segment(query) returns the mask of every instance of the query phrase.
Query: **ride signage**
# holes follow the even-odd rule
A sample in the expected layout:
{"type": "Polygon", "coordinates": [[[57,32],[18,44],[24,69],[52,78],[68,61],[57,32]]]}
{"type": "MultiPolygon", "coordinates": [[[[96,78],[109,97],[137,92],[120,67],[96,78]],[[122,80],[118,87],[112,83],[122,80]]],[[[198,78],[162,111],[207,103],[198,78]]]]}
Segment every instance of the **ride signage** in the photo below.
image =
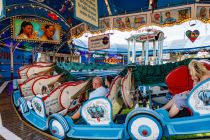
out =
{"type": "Polygon", "coordinates": [[[110,38],[109,34],[106,34],[97,36],[91,37],[89,37],[88,42],[88,47],[89,45],[88,49],[91,51],[96,50],[108,49],[110,46],[110,38]]]}
{"type": "Polygon", "coordinates": [[[153,40],[155,39],[155,35],[153,34],[151,35],[147,35],[141,36],[137,39],[140,41],[153,40]]]}
{"type": "Polygon", "coordinates": [[[99,20],[98,15],[98,0],[75,0],[75,17],[92,25],[98,27],[99,20]]]}

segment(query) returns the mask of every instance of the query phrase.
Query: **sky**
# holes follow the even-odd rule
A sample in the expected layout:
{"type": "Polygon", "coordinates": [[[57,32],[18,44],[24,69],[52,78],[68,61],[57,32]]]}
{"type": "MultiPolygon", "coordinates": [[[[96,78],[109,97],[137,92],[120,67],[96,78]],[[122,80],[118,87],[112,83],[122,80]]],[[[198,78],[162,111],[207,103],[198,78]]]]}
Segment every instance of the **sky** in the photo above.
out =
{"type": "MultiPolygon", "coordinates": [[[[179,25],[175,25],[170,27],[164,27],[152,26],[146,27],[146,28],[150,28],[160,30],[164,32],[165,39],[163,45],[163,49],[176,49],[189,48],[193,48],[205,46],[210,46],[210,24],[206,23],[208,24],[202,22],[198,20],[192,20],[187,22],[186,22],[179,25]],[[192,30],[191,31],[197,30],[201,33],[200,34],[193,44],[184,33],[188,30],[192,30]],[[191,26],[189,25],[195,24],[195,26],[191,26]]],[[[128,44],[126,38],[127,38],[134,34],[138,34],[144,32],[145,28],[143,28],[139,29],[141,30],[128,32],[123,32],[115,30],[113,32],[115,33],[112,35],[110,35],[110,41],[111,45],[110,49],[107,50],[109,51],[119,52],[122,51],[127,51],[128,44]]],[[[78,39],[74,40],[77,45],[83,47],[87,48],[88,46],[88,37],[94,36],[96,36],[89,33],[87,34],[86,32],[87,37],[84,35],[78,39]]],[[[136,44],[136,49],[137,51],[141,51],[141,46],[142,46],[141,42],[136,44]]],[[[152,49],[152,42],[150,45],[150,49],[152,49]]]]}

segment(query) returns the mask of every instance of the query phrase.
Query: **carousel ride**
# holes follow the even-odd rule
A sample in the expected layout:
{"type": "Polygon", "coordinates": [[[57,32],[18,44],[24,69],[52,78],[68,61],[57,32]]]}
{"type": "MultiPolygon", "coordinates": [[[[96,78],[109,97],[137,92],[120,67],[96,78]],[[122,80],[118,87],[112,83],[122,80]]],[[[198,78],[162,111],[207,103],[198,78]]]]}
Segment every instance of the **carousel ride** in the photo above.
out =
{"type": "MultiPolygon", "coordinates": [[[[91,80],[81,81],[64,82],[61,84],[59,80],[62,75],[55,75],[49,76],[50,72],[48,70],[48,64],[44,65],[45,69],[40,70],[40,65],[38,62],[37,64],[25,67],[30,67],[34,73],[27,79],[18,79],[14,85],[14,89],[13,100],[16,107],[20,112],[23,118],[36,127],[43,131],[50,131],[52,135],[60,139],[68,137],[77,138],[83,137],[85,138],[122,139],[124,135],[123,133],[124,129],[123,125],[115,125],[112,121],[113,118],[112,115],[117,114],[122,108],[124,103],[123,98],[128,106],[132,108],[133,104],[129,93],[131,84],[131,72],[124,77],[116,76],[111,85],[109,93],[107,94],[107,98],[89,100],[92,102],[86,101],[82,108],[82,113],[83,115],[83,110],[87,111],[83,117],[86,121],[88,125],[78,125],[74,124],[70,117],[81,105],[86,99],[87,94],[91,87],[91,80]],[[113,136],[100,135],[106,131],[110,134],[111,132],[113,136]],[[98,125],[107,127],[98,129],[98,125]],[[53,89],[49,90],[50,85],[54,85],[53,89]],[[96,138],[95,134],[96,131],[100,134],[96,138]],[[121,96],[120,90],[122,90],[123,99],[121,96]],[[91,129],[94,133],[89,133],[91,129]],[[110,129],[106,128],[108,127],[109,125],[110,129]],[[88,114],[91,116],[86,116],[88,114]]],[[[18,71],[21,73],[20,78],[26,78],[21,75],[24,75],[24,69],[22,68],[18,71]]],[[[49,65],[53,67],[50,63],[49,65]]]]}
{"type": "MultiPolygon", "coordinates": [[[[202,82],[192,88],[192,81],[187,66],[173,67],[168,74],[164,73],[165,78],[164,85],[160,85],[156,83],[151,86],[138,83],[139,78],[134,75],[137,68],[133,65],[125,69],[126,74],[118,74],[123,69],[114,70],[110,68],[103,71],[93,69],[85,71],[82,68],[77,71],[72,70],[69,64],[56,62],[56,53],[60,52],[65,52],[66,48],[70,49],[71,55],[75,55],[74,44],[72,44],[72,39],[80,36],[86,32],[94,33],[103,32],[114,29],[124,31],[136,29],[152,24],[163,26],[170,26],[175,24],[179,24],[188,20],[199,18],[204,22],[208,22],[209,18],[206,19],[194,11],[200,11],[204,7],[208,7],[208,5],[202,4],[193,4],[176,7],[171,7],[175,17],[162,16],[169,13],[163,9],[156,11],[149,11],[123,16],[118,16],[120,10],[115,7],[114,10],[110,11],[109,0],[99,3],[107,6],[107,17],[102,17],[103,12],[100,11],[99,28],[83,23],[77,21],[73,22],[69,19],[63,18],[65,11],[69,11],[72,16],[71,8],[75,6],[72,1],[65,1],[60,9],[55,9],[63,14],[61,15],[43,4],[50,5],[47,0],[36,2],[32,4],[17,5],[15,0],[11,6],[7,8],[8,15],[12,17],[16,13],[22,14],[18,9],[25,7],[27,9],[34,8],[35,14],[42,13],[43,17],[37,17],[32,14],[29,16],[37,20],[27,20],[42,27],[42,31],[37,33],[38,37],[26,40],[34,42],[32,44],[36,46],[32,55],[34,55],[38,52],[45,51],[46,55],[50,51],[54,52],[52,63],[46,62],[37,62],[33,64],[21,66],[17,72],[19,79],[13,80],[13,89],[12,100],[16,110],[23,120],[32,126],[59,139],[77,138],[80,139],[160,139],[163,137],[169,137],[173,135],[202,133],[210,131],[209,125],[205,125],[209,122],[209,79],[202,82]],[[188,102],[190,113],[186,116],[175,118],[170,118],[168,112],[162,109],[156,109],[165,104],[170,100],[172,96],[187,90],[191,90],[188,102]],[[98,97],[93,99],[87,100],[88,95],[92,89],[91,85],[91,81],[94,76],[99,76],[103,77],[107,75],[112,75],[116,76],[111,84],[109,92],[106,97],[98,97]],[[46,40],[41,34],[47,30],[48,26],[55,29],[56,37],[52,39],[46,40]],[[84,121],[82,123],[73,121],[70,117],[80,108],[81,110],[81,117],[84,121]],[[118,116],[124,108],[129,108],[130,112],[118,123],[118,116]],[[61,69],[69,69],[68,73],[57,73],[55,69],[56,65],[62,65],[61,69]],[[72,80],[66,79],[69,73],[80,78],[72,80]],[[145,108],[148,103],[149,100],[150,108],[145,108]],[[39,20],[46,18],[46,23],[39,20]],[[61,25],[64,31],[59,31],[61,25]],[[53,47],[46,43],[55,44],[53,47]],[[108,16],[113,12],[114,16],[108,16]],[[63,34],[62,39],[58,38],[63,34]],[[71,9],[67,9],[70,5],[71,9]],[[70,40],[67,36],[71,36],[70,40]],[[40,49],[42,45],[44,49],[40,49]]],[[[152,63],[156,65],[162,64],[163,47],[164,35],[162,31],[156,31],[151,33],[134,35],[128,38],[128,64],[130,64],[130,41],[133,41],[132,58],[132,63],[136,63],[136,42],[142,42],[142,52],[141,61],[144,66],[152,63]],[[153,59],[149,60],[149,44],[153,43],[153,59]],[[158,49],[156,52],[156,45],[158,49]]],[[[25,39],[18,34],[18,28],[14,25],[20,25],[25,19],[13,18],[12,22],[14,26],[13,35],[15,42],[8,45],[7,43],[0,44],[11,49],[11,72],[13,75],[13,54],[18,47],[26,45],[25,39]]],[[[195,41],[199,34],[197,31],[187,36],[191,41],[195,41]]],[[[103,45],[107,44],[108,36],[103,38],[103,45]]],[[[4,33],[8,34],[10,28],[5,27],[4,33]]],[[[206,66],[209,70],[210,64],[205,63],[206,66]]],[[[5,21],[4,26],[8,19],[2,19],[5,21]]],[[[88,59],[89,54],[85,53],[88,59]]]]}
{"type": "MultiPolygon", "coordinates": [[[[34,73],[27,79],[17,79],[14,85],[13,101],[19,113],[27,122],[41,130],[49,133],[59,139],[72,138],[97,139],[159,139],[173,135],[184,134],[189,134],[209,132],[210,128],[205,124],[209,122],[209,88],[209,79],[205,80],[194,87],[192,87],[192,80],[187,66],[181,66],[171,71],[166,77],[165,81],[168,88],[168,93],[175,95],[187,90],[191,90],[188,99],[189,111],[188,115],[170,118],[168,112],[163,109],[157,109],[155,110],[139,106],[139,102],[142,98],[147,99],[151,98],[153,102],[158,102],[156,98],[162,96],[162,92],[158,93],[157,86],[152,90],[147,90],[146,94],[150,94],[150,97],[146,96],[141,96],[145,93],[139,91],[140,87],[135,85],[135,81],[132,77],[132,71],[130,68],[125,76],[119,75],[115,77],[111,84],[109,92],[106,97],[98,97],[88,100],[86,98],[91,88],[90,79],[84,81],[58,82],[62,75],[53,75],[49,76],[49,72],[47,68],[40,72],[39,66],[47,67],[49,66],[53,67],[51,63],[44,66],[38,63],[27,67],[32,67],[34,73]],[[119,124],[115,121],[115,117],[120,113],[121,109],[126,107],[132,109],[124,119],[124,123],[119,124]],[[84,121],[82,124],[73,121],[71,117],[81,106],[81,116],[84,121]],[[54,85],[53,89],[49,90],[50,85],[54,85]]],[[[201,62],[210,70],[210,64],[205,61],[201,62]]],[[[22,68],[18,71],[21,73],[22,68]]]]}

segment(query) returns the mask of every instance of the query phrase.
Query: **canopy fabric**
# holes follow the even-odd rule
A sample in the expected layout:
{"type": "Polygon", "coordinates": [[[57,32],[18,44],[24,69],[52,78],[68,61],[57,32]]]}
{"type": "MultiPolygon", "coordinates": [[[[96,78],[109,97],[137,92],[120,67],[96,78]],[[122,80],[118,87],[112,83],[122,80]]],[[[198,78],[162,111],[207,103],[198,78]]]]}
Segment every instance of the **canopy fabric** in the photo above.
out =
{"type": "MultiPolygon", "coordinates": [[[[68,49],[66,41],[69,40],[69,30],[73,27],[81,23],[81,22],[74,18],[74,4],[73,0],[6,0],[6,18],[0,19],[0,41],[8,45],[12,41],[16,43],[11,37],[11,23],[10,21],[12,17],[30,18],[34,18],[42,20],[48,20],[54,23],[58,23],[62,28],[63,32],[62,42],[64,42],[62,49],[59,51],[68,53],[69,49],[68,49]],[[52,13],[56,15],[58,19],[56,20],[49,16],[49,13],[52,13]]],[[[147,11],[149,6],[149,0],[107,0],[109,5],[106,5],[105,0],[98,0],[99,10],[99,18],[107,17],[108,16],[112,16],[143,11],[147,11]],[[109,6],[111,11],[111,15],[109,15],[107,8],[109,6]]],[[[182,5],[192,3],[195,1],[193,0],[158,0],[158,8],[161,8],[182,5]]],[[[48,51],[53,50],[54,47],[58,47],[60,46],[45,43],[41,45],[44,47],[43,51],[48,51]]],[[[41,44],[32,42],[27,44],[31,46],[37,46],[41,44]]],[[[26,42],[23,41],[19,43],[19,47],[26,46],[26,45],[26,42]]]]}

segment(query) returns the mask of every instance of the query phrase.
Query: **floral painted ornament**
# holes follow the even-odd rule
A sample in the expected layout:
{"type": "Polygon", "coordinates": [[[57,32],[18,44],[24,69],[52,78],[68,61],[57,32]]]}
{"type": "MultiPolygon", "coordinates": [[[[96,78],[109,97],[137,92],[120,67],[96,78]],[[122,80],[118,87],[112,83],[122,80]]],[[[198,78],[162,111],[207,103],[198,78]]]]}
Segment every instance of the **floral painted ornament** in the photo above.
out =
{"type": "Polygon", "coordinates": [[[187,31],[186,32],[186,36],[190,39],[192,43],[197,39],[200,33],[198,30],[194,30],[194,31],[189,30],[187,31]]]}
{"type": "Polygon", "coordinates": [[[53,20],[58,20],[58,16],[56,14],[52,13],[48,13],[48,16],[53,20]]]}

